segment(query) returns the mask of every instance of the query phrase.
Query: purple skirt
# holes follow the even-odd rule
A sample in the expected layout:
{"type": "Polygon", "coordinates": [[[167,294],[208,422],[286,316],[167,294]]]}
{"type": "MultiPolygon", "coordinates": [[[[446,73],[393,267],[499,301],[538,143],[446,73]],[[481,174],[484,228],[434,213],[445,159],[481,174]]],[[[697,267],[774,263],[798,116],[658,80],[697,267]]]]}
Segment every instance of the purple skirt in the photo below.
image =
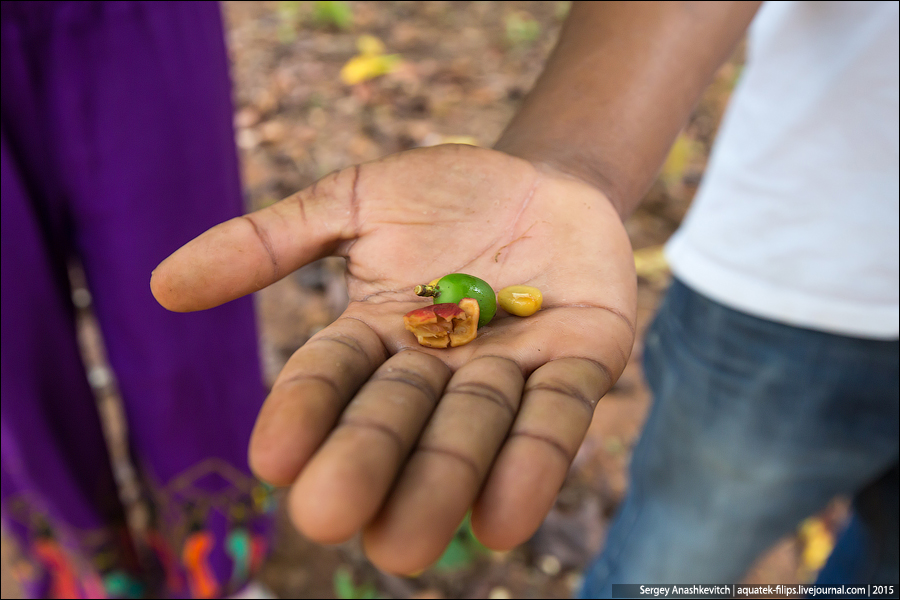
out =
{"type": "Polygon", "coordinates": [[[221,17],[217,3],[143,2],[2,2],[2,422],[2,514],[4,529],[18,547],[14,569],[27,594],[38,597],[84,597],[157,595],[211,597],[234,592],[244,584],[266,551],[271,497],[249,472],[245,450],[263,395],[252,301],[247,298],[198,314],[171,314],[157,304],[148,290],[151,270],[175,249],[211,226],[243,212],[232,126],[231,90],[221,17]],[[147,496],[148,526],[136,532],[127,527],[92,391],[78,349],[67,267],[73,259],[82,263],[110,364],[124,404],[131,453],[147,496]]]}

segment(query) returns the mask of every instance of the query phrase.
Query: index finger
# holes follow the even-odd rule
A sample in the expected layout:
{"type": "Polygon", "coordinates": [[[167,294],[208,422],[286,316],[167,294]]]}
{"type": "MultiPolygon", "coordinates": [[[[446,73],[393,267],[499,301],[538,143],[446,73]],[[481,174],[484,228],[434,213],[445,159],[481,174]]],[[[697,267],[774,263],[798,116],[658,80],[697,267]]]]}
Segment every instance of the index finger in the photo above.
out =
{"type": "Polygon", "coordinates": [[[334,426],[345,406],[370,376],[387,358],[387,352],[377,334],[363,322],[352,318],[341,318],[317,334],[293,355],[275,383],[258,416],[250,442],[249,457],[252,468],[260,479],[276,485],[288,485],[294,480],[334,426]]]}
{"type": "Polygon", "coordinates": [[[306,264],[334,252],[339,242],[355,237],[355,216],[358,209],[357,188],[361,166],[356,166],[330,175],[285,199],[258,211],[229,220],[212,228],[186,244],[163,261],[151,275],[151,291],[161,305],[172,311],[185,312],[207,309],[259,290],[306,264]]]}

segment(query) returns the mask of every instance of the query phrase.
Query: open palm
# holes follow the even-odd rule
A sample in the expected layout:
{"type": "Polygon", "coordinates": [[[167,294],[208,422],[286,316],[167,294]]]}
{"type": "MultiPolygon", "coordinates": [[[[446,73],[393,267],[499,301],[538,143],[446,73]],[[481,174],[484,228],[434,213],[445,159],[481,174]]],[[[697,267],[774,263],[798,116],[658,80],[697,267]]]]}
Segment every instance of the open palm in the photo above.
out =
{"type": "Polygon", "coordinates": [[[366,553],[377,566],[396,573],[417,572],[438,558],[470,507],[475,534],[489,547],[506,550],[529,538],[549,510],[588,427],[595,404],[624,370],[634,338],[635,280],[630,245],[617,213],[599,190],[558,172],[499,152],[466,146],[442,146],[406,152],[337,172],[273,206],[217,226],[186,245],[156,268],[151,284],[154,295],[168,309],[186,311],[209,308],[264,287],[317,258],[335,253],[347,259],[350,304],[342,316],[299,349],[283,369],[258,417],[250,449],[251,465],[263,480],[291,487],[288,510],[297,527],[311,539],[325,543],[341,542],[362,531],[366,553]],[[456,271],[486,279],[495,290],[522,283],[541,289],[545,308],[527,319],[499,313],[471,344],[444,350],[423,349],[403,326],[403,314],[431,302],[414,295],[414,286],[456,271]]]}

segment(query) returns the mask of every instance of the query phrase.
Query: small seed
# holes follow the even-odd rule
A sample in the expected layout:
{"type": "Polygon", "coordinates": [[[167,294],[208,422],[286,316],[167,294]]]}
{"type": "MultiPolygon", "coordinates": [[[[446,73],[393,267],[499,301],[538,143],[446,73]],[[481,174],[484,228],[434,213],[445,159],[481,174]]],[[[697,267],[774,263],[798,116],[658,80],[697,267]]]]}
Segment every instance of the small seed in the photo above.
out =
{"type": "Polygon", "coordinates": [[[498,295],[498,303],[502,309],[511,314],[522,317],[526,317],[534,314],[541,308],[542,302],[542,293],[537,288],[523,285],[516,285],[507,287],[501,290],[498,295]]]}

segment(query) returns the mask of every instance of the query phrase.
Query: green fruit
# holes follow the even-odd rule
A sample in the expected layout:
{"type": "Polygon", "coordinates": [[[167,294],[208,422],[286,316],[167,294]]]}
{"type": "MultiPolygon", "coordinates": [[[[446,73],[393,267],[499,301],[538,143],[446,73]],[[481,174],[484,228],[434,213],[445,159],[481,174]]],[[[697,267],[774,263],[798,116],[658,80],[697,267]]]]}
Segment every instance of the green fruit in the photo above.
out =
{"type": "Polygon", "coordinates": [[[478,302],[480,313],[478,326],[482,327],[491,321],[496,312],[496,296],[490,285],[482,279],[470,275],[459,273],[452,273],[441,278],[433,285],[416,286],[415,294],[422,296],[433,296],[435,304],[446,303],[458,304],[463,298],[473,298],[478,302]]]}

